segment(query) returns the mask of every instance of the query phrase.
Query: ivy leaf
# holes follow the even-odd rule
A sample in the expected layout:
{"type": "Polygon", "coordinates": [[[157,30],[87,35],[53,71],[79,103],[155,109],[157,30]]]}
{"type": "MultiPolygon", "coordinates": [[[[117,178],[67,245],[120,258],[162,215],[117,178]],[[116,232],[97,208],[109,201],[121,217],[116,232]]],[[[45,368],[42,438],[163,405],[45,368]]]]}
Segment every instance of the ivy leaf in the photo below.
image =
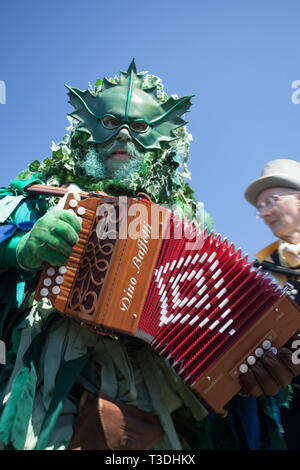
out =
{"type": "Polygon", "coordinates": [[[52,161],[51,159],[47,157],[47,159],[46,157],[43,161],[43,165],[46,167],[51,165],[52,161]]]}
{"type": "Polygon", "coordinates": [[[34,172],[38,170],[40,166],[40,162],[37,160],[36,160],[29,165],[29,170],[33,172],[34,172]]]}

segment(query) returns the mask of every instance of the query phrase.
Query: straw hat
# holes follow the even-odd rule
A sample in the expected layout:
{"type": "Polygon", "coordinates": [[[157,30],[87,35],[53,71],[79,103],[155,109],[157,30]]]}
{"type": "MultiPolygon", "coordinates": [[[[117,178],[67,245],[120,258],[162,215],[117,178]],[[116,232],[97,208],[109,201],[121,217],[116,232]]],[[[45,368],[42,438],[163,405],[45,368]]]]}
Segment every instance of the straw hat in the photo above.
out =
{"type": "Polygon", "coordinates": [[[256,207],[257,196],[266,189],[273,187],[285,187],[300,190],[300,162],[287,159],[278,159],[269,162],[262,169],[261,177],[252,182],[245,191],[245,197],[250,204],[256,207]]]}

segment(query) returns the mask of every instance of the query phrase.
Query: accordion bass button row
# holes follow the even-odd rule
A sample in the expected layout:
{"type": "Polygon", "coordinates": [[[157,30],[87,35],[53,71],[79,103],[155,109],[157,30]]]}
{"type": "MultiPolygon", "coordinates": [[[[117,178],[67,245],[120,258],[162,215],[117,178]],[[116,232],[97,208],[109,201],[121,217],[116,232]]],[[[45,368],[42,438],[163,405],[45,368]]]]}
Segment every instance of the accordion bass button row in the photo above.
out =
{"type": "Polygon", "coordinates": [[[269,340],[265,340],[262,344],[262,348],[258,347],[255,351],[254,355],[250,355],[247,359],[247,364],[245,363],[241,364],[239,368],[240,373],[246,373],[249,369],[248,365],[249,366],[255,365],[257,361],[256,357],[259,358],[263,356],[265,352],[265,351],[269,351],[276,355],[277,353],[277,348],[273,346],[269,340]]]}

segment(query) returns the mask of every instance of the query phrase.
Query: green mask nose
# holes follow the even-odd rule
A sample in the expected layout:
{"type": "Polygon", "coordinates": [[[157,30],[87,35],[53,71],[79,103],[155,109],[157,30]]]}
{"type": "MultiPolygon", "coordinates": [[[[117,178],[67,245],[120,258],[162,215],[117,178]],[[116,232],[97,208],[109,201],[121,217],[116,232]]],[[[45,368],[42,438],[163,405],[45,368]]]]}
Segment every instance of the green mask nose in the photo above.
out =
{"type": "Polygon", "coordinates": [[[126,143],[132,140],[131,136],[128,130],[126,130],[128,129],[123,127],[123,129],[122,127],[117,135],[117,140],[119,140],[121,142],[126,143]]]}

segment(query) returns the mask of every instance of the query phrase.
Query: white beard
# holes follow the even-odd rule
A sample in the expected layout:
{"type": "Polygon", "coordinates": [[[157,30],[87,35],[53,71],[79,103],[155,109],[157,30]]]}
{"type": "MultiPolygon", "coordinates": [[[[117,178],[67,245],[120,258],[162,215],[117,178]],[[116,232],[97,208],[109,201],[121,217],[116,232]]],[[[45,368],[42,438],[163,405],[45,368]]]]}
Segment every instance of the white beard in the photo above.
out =
{"type": "Polygon", "coordinates": [[[123,144],[121,148],[131,155],[131,157],[128,161],[116,160],[108,156],[117,148],[119,149],[121,146],[116,140],[110,143],[105,145],[98,145],[97,150],[90,150],[85,156],[84,160],[78,160],[78,167],[81,169],[85,176],[94,181],[97,181],[105,179],[112,179],[123,182],[127,182],[131,180],[131,174],[139,171],[144,159],[145,153],[138,150],[133,142],[127,144],[123,144]]]}

